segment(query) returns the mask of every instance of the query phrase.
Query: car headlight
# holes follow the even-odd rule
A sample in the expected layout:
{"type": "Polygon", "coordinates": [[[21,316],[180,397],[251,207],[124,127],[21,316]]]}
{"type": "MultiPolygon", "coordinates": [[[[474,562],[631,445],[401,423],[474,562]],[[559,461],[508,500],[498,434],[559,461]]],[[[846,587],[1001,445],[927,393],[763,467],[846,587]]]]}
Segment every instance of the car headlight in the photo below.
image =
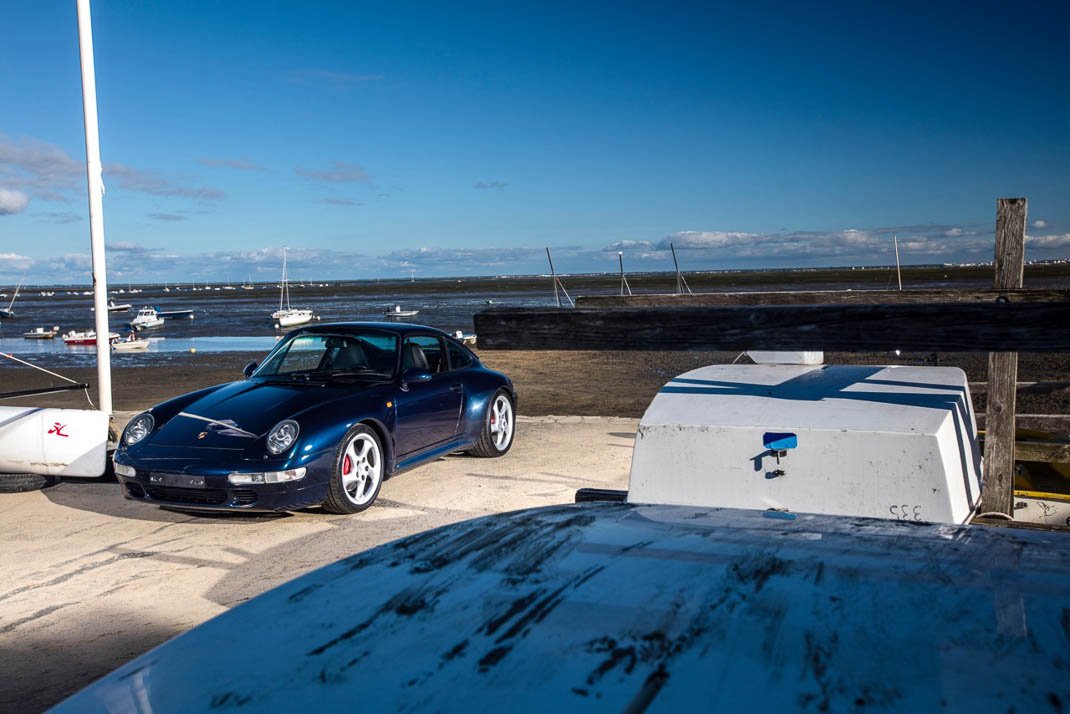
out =
{"type": "Polygon", "coordinates": [[[238,485],[242,485],[272,483],[281,483],[300,480],[306,475],[307,471],[306,467],[299,467],[299,468],[275,472],[235,473],[228,474],[228,480],[231,484],[238,485]]]}
{"type": "Polygon", "coordinates": [[[136,477],[136,470],[134,467],[116,462],[113,462],[113,466],[115,474],[126,477],[136,477]]]}
{"type": "Polygon", "coordinates": [[[146,412],[139,415],[132,420],[125,429],[123,437],[123,442],[128,446],[133,445],[141,441],[151,433],[154,427],[154,418],[151,413],[146,412]]]}
{"type": "Polygon", "coordinates": [[[284,420],[273,427],[267,437],[267,450],[272,454],[277,455],[282,453],[289,449],[296,441],[299,433],[299,426],[296,421],[290,420],[284,420]]]}

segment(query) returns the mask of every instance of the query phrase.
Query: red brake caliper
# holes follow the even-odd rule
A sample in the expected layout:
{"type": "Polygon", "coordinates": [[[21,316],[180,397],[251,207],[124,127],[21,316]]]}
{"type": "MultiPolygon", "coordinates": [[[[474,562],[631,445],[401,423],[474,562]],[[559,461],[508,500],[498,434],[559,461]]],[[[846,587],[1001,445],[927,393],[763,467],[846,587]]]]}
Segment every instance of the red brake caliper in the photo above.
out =
{"type": "Polygon", "coordinates": [[[490,423],[491,427],[494,427],[496,423],[496,413],[492,406],[492,412],[490,416],[490,423]]]}
{"type": "Polygon", "coordinates": [[[348,475],[352,470],[352,461],[347,453],[344,457],[342,468],[343,474],[348,475]]]}

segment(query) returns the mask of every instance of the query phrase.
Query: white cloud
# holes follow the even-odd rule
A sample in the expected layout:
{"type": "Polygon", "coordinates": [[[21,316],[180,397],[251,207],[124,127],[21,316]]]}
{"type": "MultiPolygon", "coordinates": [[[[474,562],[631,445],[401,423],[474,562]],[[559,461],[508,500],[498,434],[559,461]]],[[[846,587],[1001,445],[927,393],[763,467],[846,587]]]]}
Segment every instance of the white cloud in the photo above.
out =
{"type": "Polygon", "coordinates": [[[1030,225],[1034,228],[1039,229],[1043,229],[1048,227],[1048,223],[1045,220],[1039,219],[1033,221],[1030,225]]]}
{"type": "Polygon", "coordinates": [[[24,192],[5,189],[0,189],[0,216],[17,214],[23,212],[29,204],[29,197],[24,192]]]}
{"type": "Polygon", "coordinates": [[[180,184],[153,171],[144,170],[120,164],[109,164],[104,167],[105,184],[112,180],[121,188],[155,195],[188,198],[206,201],[215,201],[225,198],[226,194],[221,190],[210,187],[180,184]]]}
{"type": "Polygon", "coordinates": [[[650,251],[655,249],[654,243],[649,241],[633,240],[623,240],[611,244],[601,249],[605,252],[614,252],[623,251],[627,252],[636,251],[650,251]]]}
{"type": "Polygon", "coordinates": [[[478,190],[503,190],[509,186],[508,182],[495,180],[493,181],[480,181],[475,183],[472,187],[478,190]]]}
{"type": "Polygon", "coordinates": [[[1053,249],[1070,248],[1070,233],[1058,234],[1039,236],[1026,235],[1026,244],[1031,248],[1044,250],[1045,249],[1053,249]]]}

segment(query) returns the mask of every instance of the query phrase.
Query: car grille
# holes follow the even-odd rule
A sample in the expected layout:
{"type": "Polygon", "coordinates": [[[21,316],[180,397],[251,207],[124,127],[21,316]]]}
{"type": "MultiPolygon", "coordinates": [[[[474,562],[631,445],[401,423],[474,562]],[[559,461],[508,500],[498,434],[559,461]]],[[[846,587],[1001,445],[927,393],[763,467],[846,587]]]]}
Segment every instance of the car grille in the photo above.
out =
{"type": "Polygon", "coordinates": [[[155,500],[192,504],[221,505],[226,501],[227,495],[225,490],[170,487],[148,485],[146,489],[149,495],[155,500]]]}
{"type": "Polygon", "coordinates": [[[256,491],[250,490],[236,490],[232,492],[234,505],[251,505],[256,501],[257,497],[256,491]]]}

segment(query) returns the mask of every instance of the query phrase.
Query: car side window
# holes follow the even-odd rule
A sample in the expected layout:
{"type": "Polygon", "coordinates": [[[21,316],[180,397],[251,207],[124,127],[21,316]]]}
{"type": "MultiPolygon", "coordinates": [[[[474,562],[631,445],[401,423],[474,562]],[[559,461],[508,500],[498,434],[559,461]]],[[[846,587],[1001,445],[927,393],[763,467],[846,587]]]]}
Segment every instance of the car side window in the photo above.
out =
{"type": "Polygon", "coordinates": [[[451,370],[457,370],[469,367],[475,362],[472,356],[467,350],[452,342],[448,341],[446,342],[449,359],[449,366],[451,370]]]}
{"type": "MultiPolygon", "coordinates": [[[[446,365],[441,341],[438,337],[420,335],[406,338],[406,346],[415,345],[420,349],[427,364],[428,371],[435,374],[445,371],[446,365]]],[[[402,358],[408,357],[413,352],[407,346],[402,358]]],[[[403,365],[404,369],[411,365],[403,365]]]]}

